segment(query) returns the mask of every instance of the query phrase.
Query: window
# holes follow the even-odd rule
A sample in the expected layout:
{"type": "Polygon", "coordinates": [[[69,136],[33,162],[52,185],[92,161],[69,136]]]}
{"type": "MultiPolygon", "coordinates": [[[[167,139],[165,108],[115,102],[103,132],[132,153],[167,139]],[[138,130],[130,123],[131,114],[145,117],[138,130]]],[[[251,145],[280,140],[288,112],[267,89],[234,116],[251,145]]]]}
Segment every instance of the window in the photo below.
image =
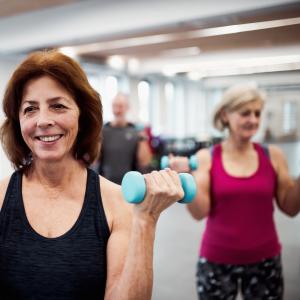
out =
{"type": "Polygon", "coordinates": [[[296,131],[297,129],[297,103],[294,101],[285,101],[283,107],[283,133],[286,134],[292,133],[296,131]]]}
{"type": "Polygon", "coordinates": [[[149,112],[149,107],[150,89],[150,85],[148,81],[143,81],[145,80],[138,82],[138,89],[139,109],[139,119],[142,123],[147,124],[149,124],[150,119],[149,112]]]}
{"type": "Polygon", "coordinates": [[[118,91],[118,78],[114,76],[107,76],[105,79],[104,84],[104,88],[102,97],[103,113],[103,119],[106,121],[111,120],[113,119],[112,110],[112,99],[114,98],[118,91]]]}

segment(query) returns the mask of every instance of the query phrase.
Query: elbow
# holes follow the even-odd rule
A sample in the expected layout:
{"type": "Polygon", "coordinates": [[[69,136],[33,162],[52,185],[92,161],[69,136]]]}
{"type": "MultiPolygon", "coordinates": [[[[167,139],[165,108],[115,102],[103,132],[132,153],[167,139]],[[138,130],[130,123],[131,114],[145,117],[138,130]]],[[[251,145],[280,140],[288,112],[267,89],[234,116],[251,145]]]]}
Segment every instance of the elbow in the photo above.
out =
{"type": "Polygon", "coordinates": [[[202,212],[199,210],[195,211],[195,209],[190,208],[192,207],[187,206],[187,208],[190,214],[194,220],[199,221],[200,221],[205,218],[208,214],[208,211],[207,213],[203,213],[203,210],[202,212]]]}
{"type": "Polygon", "coordinates": [[[202,219],[201,215],[199,215],[191,213],[192,218],[197,221],[200,221],[202,219]]]}
{"type": "Polygon", "coordinates": [[[297,216],[299,212],[299,209],[296,210],[296,209],[292,210],[284,210],[284,213],[290,217],[292,218],[297,216]]]}
{"type": "Polygon", "coordinates": [[[294,217],[297,216],[300,210],[300,202],[298,199],[298,195],[294,194],[295,193],[290,193],[280,201],[277,202],[278,205],[281,211],[285,213],[286,215],[290,217],[294,217]]]}
{"type": "Polygon", "coordinates": [[[298,214],[300,210],[300,207],[289,206],[283,205],[279,205],[280,210],[285,214],[290,217],[296,217],[298,214]]]}

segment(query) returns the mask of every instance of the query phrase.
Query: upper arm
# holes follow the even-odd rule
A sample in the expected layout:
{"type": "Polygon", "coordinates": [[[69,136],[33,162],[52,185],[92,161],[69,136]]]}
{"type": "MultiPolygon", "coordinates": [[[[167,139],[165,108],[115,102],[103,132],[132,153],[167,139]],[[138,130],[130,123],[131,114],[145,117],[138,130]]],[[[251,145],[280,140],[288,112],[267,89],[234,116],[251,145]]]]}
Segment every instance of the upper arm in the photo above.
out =
{"type": "Polygon", "coordinates": [[[9,181],[9,178],[5,178],[4,180],[0,181],[0,210],[1,210],[4,200],[5,196],[9,181]]]}
{"type": "Polygon", "coordinates": [[[125,260],[128,250],[128,245],[131,232],[132,214],[132,208],[129,204],[125,202],[122,196],[120,187],[106,180],[102,180],[101,192],[106,214],[109,215],[109,221],[111,232],[107,246],[107,273],[106,294],[110,294],[111,291],[121,274],[124,266],[125,260]]]}
{"type": "Polygon", "coordinates": [[[211,201],[210,196],[210,178],[211,158],[211,154],[209,149],[203,149],[198,151],[196,155],[197,155],[198,163],[199,166],[197,170],[192,173],[194,177],[197,185],[197,192],[196,196],[194,200],[188,207],[191,214],[195,219],[199,220],[207,216],[210,210],[210,206],[211,201]]]}
{"type": "Polygon", "coordinates": [[[269,147],[271,163],[277,175],[277,185],[276,198],[279,208],[285,211],[285,201],[288,191],[292,188],[294,184],[293,180],[289,174],[287,161],[282,151],[279,147],[272,145],[269,146],[269,147]]]}

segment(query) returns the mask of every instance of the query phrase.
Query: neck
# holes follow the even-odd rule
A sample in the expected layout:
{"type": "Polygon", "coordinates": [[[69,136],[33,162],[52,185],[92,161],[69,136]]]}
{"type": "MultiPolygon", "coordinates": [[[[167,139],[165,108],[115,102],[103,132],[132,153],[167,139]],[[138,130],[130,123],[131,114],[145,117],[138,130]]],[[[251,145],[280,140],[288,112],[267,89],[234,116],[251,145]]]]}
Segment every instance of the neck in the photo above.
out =
{"type": "Polygon", "coordinates": [[[85,174],[85,168],[83,164],[76,160],[72,158],[73,159],[64,159],[67,160],[63,163],[59,162],[37,162],[33,163],[31,170],[29,171],[28,178],[29,179],[35,180],[39,182],[44,186],[46,186],[54,188],[58,188],[70,183],[71,182],[75,182],[74,179],[77,178],[79,174],[85,174]]]}
{"type": "Polygon", "coordinates": [[[223,146],[227,149],[231,151],[238,151],[243,152],[249,150],[251,150],[253,147],[251,140],[245,140],[237,139],[232,136],[228,136],[230,137],[223,142],[223,146]]]}
{"type": "Polygon", "coordinates": [[[114,119],[111,123],[112,126],[115,127],[125,127],[128,123],[126,119],[114,119]]]}

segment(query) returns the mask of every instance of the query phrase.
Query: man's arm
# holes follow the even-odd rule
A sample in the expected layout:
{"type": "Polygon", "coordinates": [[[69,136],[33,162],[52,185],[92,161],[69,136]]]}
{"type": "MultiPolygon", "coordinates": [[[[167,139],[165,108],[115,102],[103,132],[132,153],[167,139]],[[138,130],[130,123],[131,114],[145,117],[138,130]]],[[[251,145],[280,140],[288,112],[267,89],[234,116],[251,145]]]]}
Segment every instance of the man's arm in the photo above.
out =
{"type": "Polygon", "coordinates": [[[142,170],[147,168],[150,164],[152,159],[152,153],[149,145],[147,140],[143,139],[138,142],[137,153],[137,163],[138,169],[142,170]]]}

